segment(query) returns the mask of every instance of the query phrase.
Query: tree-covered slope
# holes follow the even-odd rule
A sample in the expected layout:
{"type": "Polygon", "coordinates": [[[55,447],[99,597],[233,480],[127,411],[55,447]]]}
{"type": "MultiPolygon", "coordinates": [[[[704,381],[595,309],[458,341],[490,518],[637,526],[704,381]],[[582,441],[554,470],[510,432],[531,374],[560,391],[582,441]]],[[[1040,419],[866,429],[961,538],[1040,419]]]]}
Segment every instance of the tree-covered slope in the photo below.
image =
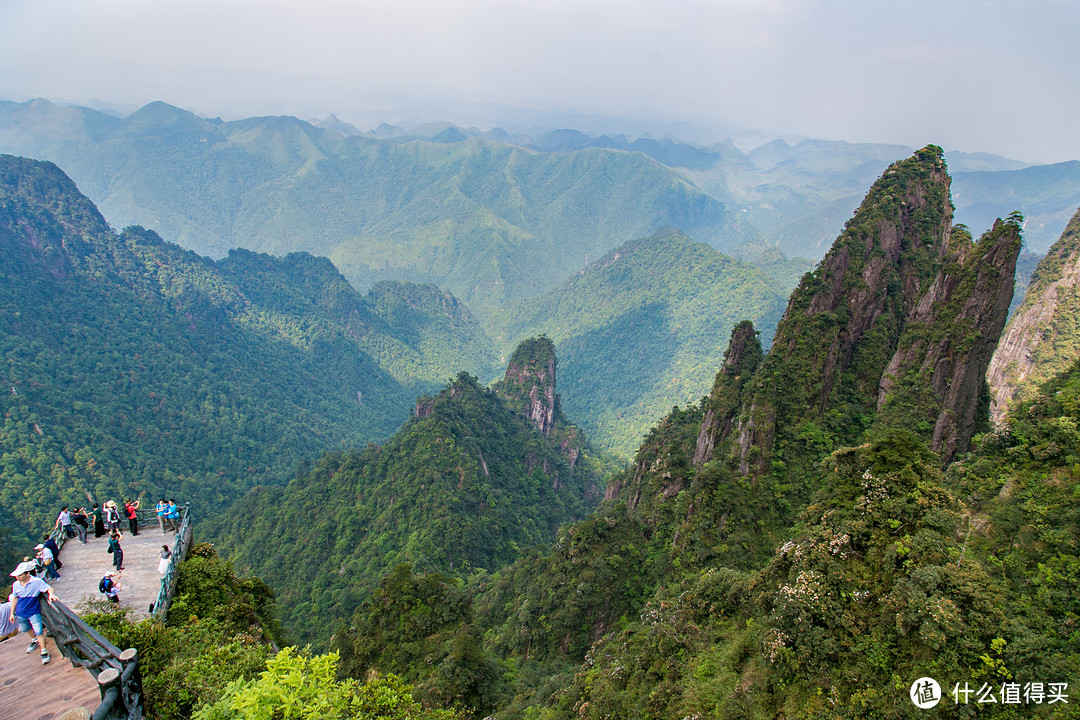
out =
{"type": "MultiPolygon", "coordinates": [[[[888,170],[817,271],[803,279],[765,359],[749,322],[736,327],[712,394],[701,405],[674,411],[647,436],[631,468],[611,478],[604,505],[588,520],[565,529],[549,552],[531,555],[477,586],[476,619],[490,652],[514,663],[497,718],[916,717],[908,692],[917,677],[934,676],[948,692],[955,683],[1020,689],[1025,682],[1075,683],[1077,675],[1073,604],[1075,547],[1080,533],[1074,506],[1079,436],[1075,433],[1074,368],[1002,435],[975,437],[962,416],[1004,322],[1019,242],[1019,217],[999,222],[977,242],[949,225],[948,182],[938,149],[930,147],[888,170]],[[764,468],[741,453],[747,412],[776,429],[764,468]],[[828,363],[846,357],[832,382],[828,363]],[[947,437],[974,441],[971,454],[947,437]],[[750,412],[781,401],[784,411],[750,412]],[[784,392],[760,394],[780,382],[784,392]]],[[[1052,715],[1059,709],[1031,705],[1024,711],[1052,715]]]]}
{"type": "Polygon", "coordinates": [[[453,364],[467,355],[483,359],[491,347],[470,345],[476,325],[451,297],[426,287],[384,285],[363,296],[352,290],[329,262],[298,254],[283,260],[241,252],[218,264],[177,247],[138,227],[114,234],[96,209],[54,165],[0,155],[0,345],[4,354],[0,457],[1,524],[22,533],[51,523],[60,504],[86,503],[88,493],[97,499],[166,494],[195,501],[202,513],[225,505],[254,485],[286,482],[300,461],[332,448],[356,446],[389,436],[408,415],[410,397],[393,374],[430,387],[457,370],[453,364]],[[386,372],[368,354],[368,349],[393,370],[386,372]]]}
{"type": "Polygon", "coordinates": [[[324,456],[309,472],[294,479],[287,488],[259,487],[223,515],[206,522],[203,528],[243,566],[263,577],[277,592],[287,628],[303,638],[326,640],[336,623],[348,617],[385,574],[404,561],[421,570],[464,574],[476,569],[494,570],[515,560],[525,548],[550,541],[561,523],[583,517],[599,501],[602,465],[578,431],[561,419],[554,387],[554,348],[547,339],[527,342],[511,360],[505,378],[491,391],[464,372],[437,395],[418,399],[414,416],[384,445],[324,456]]]}
{"type": "Polygon", "coordinates": [[[315,318],[340,328],[344,334],[410,392],[423,393],[442,386],[447,379],[463,371],[485,376],[494,372],[500,362],[497,353],[485,330],[464,305],[449,293],[434,286],[382,280],[365,293],[357,293],[328,260],[303,253],[292,253],[282,259],[245,250],[234,250],[218,264],[221,271],[249,297],[266,306],[303,314],[305,322],[311,322],[315,318]]]}
{"type": "Polygon", "coordinates": [[[556,342],[563,370],[560,376],[561,393],[569,415],[577,419],[593,440],[629,458],[647,430],[675,406],[697,402],[708,390],[723,353],[723,341],[737,321],[750,318],[769,337],[783,310],[783,297],[775,282],[754,266],[723,255],[704,244],[694,242],[681,231],[669,229],[623,244],[549,293],[514,306],[509,340],[540,331],[556,342]]]}
{"type": "Polygon", "coordinates": [[[438,284],[479,311],[495,312],[504,299],[533,295],[550,288],[629,237],[639,237],[667,224],[680,227],[697,239],[724,249],[753,236],[740,219],[675,171],[640,153],[595,148],[548,154],[484,139],[463,139],[457,142],[395,141],[344,135],[289,117],[252,118],[228,123],[204,119],[162,103],[152,103],[124,119],[109,118],[86,108],[60,108],[41,101],[0,104],[0,150],[28,154],[59,163],[114,222],[155,227],[168,239],[217,258],[236,246],[279,255],[301,250],[331,258],[351,282],[366,286],[381,278],[438,284]]]}

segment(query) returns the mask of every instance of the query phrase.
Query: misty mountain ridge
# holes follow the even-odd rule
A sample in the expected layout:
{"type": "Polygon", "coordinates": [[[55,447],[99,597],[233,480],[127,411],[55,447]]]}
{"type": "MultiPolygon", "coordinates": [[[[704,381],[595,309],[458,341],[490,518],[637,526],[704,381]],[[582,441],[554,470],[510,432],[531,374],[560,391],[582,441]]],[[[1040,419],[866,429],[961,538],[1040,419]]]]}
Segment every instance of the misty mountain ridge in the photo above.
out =
{"type": "Polygon", "coordinates": [[[503,300],[539,294],[622,242],[671,224],[723,250],[757,235],[741,218],[676,172],[642,154],[591,148],[570,154],[542,153],[483,138],[462,139],[460,130],[450,125],[436,130],[429,140],[394,141],[343,135],[291,117],[275,116],[227,122],[210,121],[164,103],[152,103],[122,120],[83,108],[60,108],[45,101],[0,104],[0,148],[59,162],[115,223],[148,225],[201,254],[219,258],[235,246],[280,255],[299,250],[330,257],[354,284],[363,288],[382,278],[438,284],[490,317],[503,300]]]}

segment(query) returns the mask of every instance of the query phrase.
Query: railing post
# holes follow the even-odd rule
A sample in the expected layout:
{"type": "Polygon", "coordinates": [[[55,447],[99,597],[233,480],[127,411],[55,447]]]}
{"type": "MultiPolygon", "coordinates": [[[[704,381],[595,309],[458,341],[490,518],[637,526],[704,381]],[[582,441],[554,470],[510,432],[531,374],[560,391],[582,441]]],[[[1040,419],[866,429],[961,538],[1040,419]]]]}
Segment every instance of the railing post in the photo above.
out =
{"type": "Polygon", "coordinates": [[[134,648],[130,648],[123,651],[119,656],[122,666],[120,692],[127,714],[125,718],[129,720],[140,720],[141,714],[143,691],[141,683],[141,675],[138,665],[138,651],[134,648]]]}
{"type": "Polygon", "coordinates": [[[125,716],[118,713],[116,707],[120,700],[120,672],[114,668],[109,667],[98,674],[97,680],[101,697],[101,702],[92,716],[92,720],[117,720],[125,716]]]}

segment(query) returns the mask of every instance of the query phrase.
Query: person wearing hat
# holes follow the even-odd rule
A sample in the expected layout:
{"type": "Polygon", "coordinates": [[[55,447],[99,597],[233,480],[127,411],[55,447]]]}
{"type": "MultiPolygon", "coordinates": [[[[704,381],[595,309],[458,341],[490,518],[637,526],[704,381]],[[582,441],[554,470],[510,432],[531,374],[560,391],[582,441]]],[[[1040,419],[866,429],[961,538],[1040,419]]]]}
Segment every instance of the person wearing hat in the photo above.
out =
{"type": "Polygon", "coordinates": [[[33,562],[23,561],[10,575],[15,578],[10,596],[9,622],[18,622],[20,632],[33,632],[34,636],[26,652],[31,654],[37,646],[40,651],[42,665],[49,663],[51,659],[47,650],[45,633],[40,604],[40,596],[44,593],[51,606],[56,598],[53,589],[41,579],[30,575],[35,566],[33,562]]]}
{"type": "Polygon", "coordinates": [[[120,515],[115,503],[116,502],[110,500],[106,502],[105,507],[106,518],[105,523],[108,530],[113,533],[118,532],[120,524],[120,515]]]}
{"type": "Polygon", "coordinates": [[[120,580],[121,571],[115,570],[107,572],[99,583],[99,591],[105,594],[108,601],[112,603],[119,603],[118,593],[121,589],[120,580]]]}
{"type": "Polygon", "coordinates": [[[46,579],[53,580],[60,579],[60,575],[56,570],[54,559],[55,557],[50,549],[46,547],[42,544],[38,544],[35,548],[36,552],[36,557],[40,560],[45,572],[46,579]]]}

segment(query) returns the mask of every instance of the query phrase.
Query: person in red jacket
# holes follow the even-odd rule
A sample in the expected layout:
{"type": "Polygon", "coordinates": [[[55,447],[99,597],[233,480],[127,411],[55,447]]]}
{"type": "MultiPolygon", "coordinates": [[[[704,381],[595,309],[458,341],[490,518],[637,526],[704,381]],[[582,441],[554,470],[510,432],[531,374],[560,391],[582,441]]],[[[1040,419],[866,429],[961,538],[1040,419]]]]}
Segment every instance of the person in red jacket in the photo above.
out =
{"type": "Polygon", "coordinates": [[[133,536],[137,536],[138,532],[137,509],[139,508],[140,500],[129,500],[125,501],[124,508],[129,524],[129,530],[133,536]]]}

